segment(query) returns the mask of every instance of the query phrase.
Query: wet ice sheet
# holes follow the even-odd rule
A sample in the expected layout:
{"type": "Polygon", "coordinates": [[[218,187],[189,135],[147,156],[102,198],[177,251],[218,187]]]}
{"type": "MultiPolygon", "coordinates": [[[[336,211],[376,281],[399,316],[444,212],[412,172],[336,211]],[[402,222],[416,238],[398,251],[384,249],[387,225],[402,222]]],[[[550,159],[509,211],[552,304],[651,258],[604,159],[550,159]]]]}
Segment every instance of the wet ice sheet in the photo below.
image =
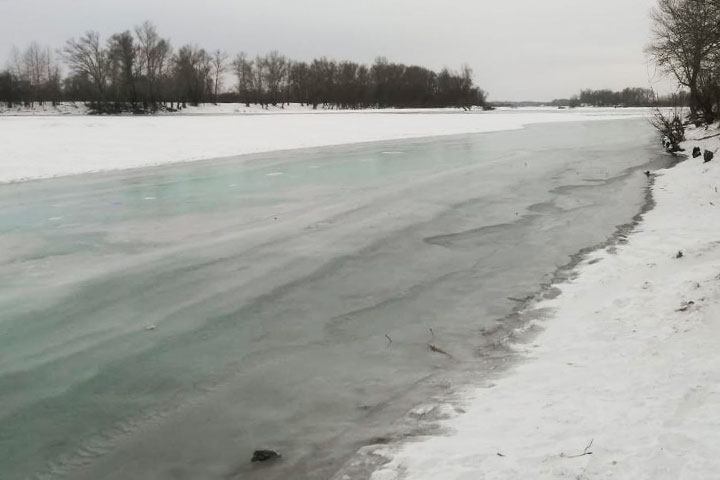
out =
{"type": "Polygon", "coordinates": [[[78,478],[241,478],[328,477],[344,458],[372,435],[383,435],[394,416],[418,401],[424,380],[448,371],[480,368],[485,363],[476,354],[487,342],[482,333],[511,310],[514,298],[531,293],[577,250],[605,239],[616,225],[630,220],[643,200],[644,175],[631,169],[649,161],[653,135],[643,120],[539,126],[516,132],[292,152],[252,157],[239,164],[231,160],[4,186],[0,190],[0,343],[0,463],[10,479],[41,471],[78,478]],[[252,450],[266,445],[281,450],[285,461],[271,470],[250,470],[248,460],[252,450]],[[431,327],[433,341],[452,354],[452,359],[427,352],[431,327]]]}
{"type": "MultiPolygon", "coordinates": [[[[652,191],[657,205],[643,219],[625,244],[595,252],[578,267],[576,279],[559,285],[562,295],[535,306],[553,311],[546,322],[537,322],[538,336],[512,345],[524,358],[510,374],[462,392],[464,413],[441,423],[447,434],[401,445],[397,451],[386,446],[366,449],[391,461],[373,473],[360,477],[374,480],[497,479],[531,479],[586,478],[689,480],[716,477],[720,464],[716,446],[720,440],[720,420],[717,407],[720,395],[720,359],[718,352],[720,305],[720,245],[717,225],[720,167],[715,161],[703,163],[703,158],[687,159],[670,170],[659,171],[652,191]]],[[[688,153],[696,146],[714,151],[718,146],[717,128],[689,130],[684,147],[688,153]]]]}

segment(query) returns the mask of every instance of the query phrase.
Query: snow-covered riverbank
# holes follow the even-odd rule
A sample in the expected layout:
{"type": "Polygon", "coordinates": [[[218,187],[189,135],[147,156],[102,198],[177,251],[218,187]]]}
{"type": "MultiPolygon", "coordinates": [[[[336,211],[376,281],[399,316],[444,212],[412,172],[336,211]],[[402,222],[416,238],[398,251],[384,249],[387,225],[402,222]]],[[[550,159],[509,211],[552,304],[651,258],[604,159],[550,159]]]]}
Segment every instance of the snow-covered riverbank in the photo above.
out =
{"type": "Polygon", "coordinates": [[[298,113],[290,109],[285,113],[256,115],[232,114],[163,115],[142,117],[69,115],[63,116],[0,116],[0,183],[83,173],[140,167],[272,151],[376,141],[509,130],[537,123],[603,120],[645,115],[645,109],[579,109],[571,111],[535,110],[485,112],[433,111],[385,111],[298,113]]]}
{"type": "MultiPolygon", "coordinates": [[[[372,475],[373,480],[409,479],[448,480],[471,479],[703,479],[715,478],[720,468],[717,446],[720,442],[720,261],[720,192],[720,165],[697,158],[658,173],[653,189],[656,207],[646,214],[627,243],[597,251],[583,261],[574,280],[559,286],[563,294],[533,307],[553,311],[545,320],[535,324],[540,333],[528,342],[511,345],[521,356],[519,364],[500,378],[468,390],[463,412],[441,423],[450,434],[422,439],[394,450],[383,445],[375,453],[391,460],[372,475]]],[[[685,143],[689,152],[695,144],[713,150],[720,146],[719,137],[685,143]]],[[[715,132],[695,131],[690,134],[696,139],[715,132]]]]}

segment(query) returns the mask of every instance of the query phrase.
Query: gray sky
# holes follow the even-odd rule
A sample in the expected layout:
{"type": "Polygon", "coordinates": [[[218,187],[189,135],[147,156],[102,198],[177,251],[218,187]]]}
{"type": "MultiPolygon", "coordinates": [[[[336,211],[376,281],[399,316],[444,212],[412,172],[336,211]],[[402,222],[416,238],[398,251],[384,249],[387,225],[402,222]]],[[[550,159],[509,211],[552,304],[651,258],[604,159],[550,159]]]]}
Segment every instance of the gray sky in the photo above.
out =
{"type": "MultiPolygon", "coordinates": [[[[647,86],[658,80],[643,51],[649,37],[648,11],[656,0],[252,0],[0,0],[0,63],[5,64],[11,45],[22,47],[33,40],[58,48],[69,38],[92,28],[104,36],[127,29],[148,19],[157,25],[162,35],[170,37],[174,45],[196,43],[209,50],[220,48],[234,54],[242,50],[252,54],[278,50],[294,59],[309,59],[320,56],[369,62],[381,54],[394,61],[424,65],[436,69],[446,66],[456,68],[467,62],[475,70],[476,83],[489,92],[492,100],[546,100],[569,96],[584,88],[622,88],[626,86],[647,86]]],[[[669,82],[665,81],[655,85],[659,90],[668,91],[669,82]]]]}

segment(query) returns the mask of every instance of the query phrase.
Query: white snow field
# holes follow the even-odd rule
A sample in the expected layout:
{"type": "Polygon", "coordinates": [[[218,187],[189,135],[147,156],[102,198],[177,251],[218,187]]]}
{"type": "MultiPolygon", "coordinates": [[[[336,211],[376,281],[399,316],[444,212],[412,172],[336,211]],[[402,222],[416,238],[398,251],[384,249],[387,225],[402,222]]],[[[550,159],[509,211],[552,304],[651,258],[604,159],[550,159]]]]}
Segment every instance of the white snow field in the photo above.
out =
{"type": "Polygon", "coordinates": [[[199,107],[196,114],[182,114],[147,116],[27,115],[0,115],[0,183],[75,174],[140,167],[272,151],[353,143],[518,129],[533,123],[603,120],[645,115],[646,109],[584,109],[558,111],[550,109],[487,112],[464,112],[443,110],[421,111],[320,111],[312,113],[290,109],[283,113],[247,114],[221,114],[234,106],[218,107],[199,107]]]}
{"type": "MultiPolygon", "coordinates": [[[[391,460],[372,475],[373,480],[407,479],[414,480],[545,479],[716,479],[720,470],[720,267],[720,158],[704,165],[702,158],[691,159],[658,174],[653,190],[657,207],[647,213],[627,243],[595,252],[582,262],[578,276],[560,287],[562,294],[553,300],[544,300],[533,308],[548,309],[553,313],[533,325],[540,334],[512,345],[522,358],[514,369],[468,391],[463,411],[440,423],[451,433],[406,444],[394,451],[383,445],[374,452],[391,460]]],[[[700,141],[690,139],[685,146],[690,151],[696,144],[713,151],[720,147],[720,136],[700,141]]],[[[716,132],[694,131],[696,139],[716,132]]]]}

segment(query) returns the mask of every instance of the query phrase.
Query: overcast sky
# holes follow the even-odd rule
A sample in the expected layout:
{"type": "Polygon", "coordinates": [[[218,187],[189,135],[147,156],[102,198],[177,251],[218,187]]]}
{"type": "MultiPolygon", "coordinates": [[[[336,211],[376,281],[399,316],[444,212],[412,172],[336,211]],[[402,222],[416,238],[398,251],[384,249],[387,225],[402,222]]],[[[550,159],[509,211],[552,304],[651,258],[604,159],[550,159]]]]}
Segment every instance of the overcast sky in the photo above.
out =
{"type": "MultiPolygon", "coordinates": [[[[369,62],[379,55],[394,61],[424,65],[436,69],[446,66],[456,68],[467,62],[474,69],[476,82],[490,93],[491,100],[546,100],[570,96],[583,88],[622,88],[626,86],[647,86],[658,81],[643,52],[649,33],[648,11],[656,0],[225,0],[0,0],[0,64],[5,64],[12,44],[22,47],[34,40],[58,48],[69,38],[91,29],[97,30],[106,38],[109,34],[131,28],[147,19],[153,21],[164,36],[170,37],[174,45],[196,43],[209,50],[220,48],[234,54],[242,50],[252,54],[278,50],[294,59],[309,59],[318,56],[369,62]]],[[[668,90],[666,81],[655,85],[661,90],[668,90]]]]}

